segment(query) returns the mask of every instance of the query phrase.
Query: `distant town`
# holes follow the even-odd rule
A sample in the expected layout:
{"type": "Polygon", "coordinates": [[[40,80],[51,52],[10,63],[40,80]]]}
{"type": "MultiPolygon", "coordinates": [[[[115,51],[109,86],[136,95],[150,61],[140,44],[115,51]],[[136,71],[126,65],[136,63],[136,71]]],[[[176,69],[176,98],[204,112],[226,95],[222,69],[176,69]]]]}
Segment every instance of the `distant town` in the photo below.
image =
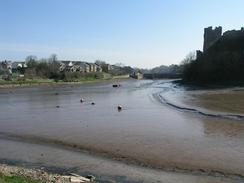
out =
{"type": "Polygon", "coordinates": [[[59,81],[74,82],[88,80],[103,79],[107,79],[115,77],[129,77],[137,79],[147,78],[145,79],[164,78],[175,78],[180,77],[181,66],[176,65],[164,66],[164,65],[150,69],[145,69],[133,68],[129,66],[125,66],[122,64],[109,64],[104,61],[98,60],[97,59],[94,63],[83,61],[61,60],[57,59],[57,54],[52,54],[49,58],[43,59],[39,59],[35,56],[31,55],[26,57],[25,61],[15,61],[5,60],[0,62],[0,83],[9,83],[14,82],[19,83],[29,81],[27,82],[36,81],[44,81],[44,79],[51,79],[57,82],[59,81]]]}
{"type": "Polygon", "coordinates": [[[114,77],[131,77],[136,79],[140,79],[143,77],[140,69],[134,68],[120,64],[114,64],[116,65],[109,64],[104,61],[97,60],[93,63],[82,61],[62,60],[58,60],[56,54],[52,54],[49,58],[43,59],[39,59],[35,56],[31,55],[26,57],[25,61],[15,61],[5,60],[0,62],[0,83],[9,83],[14,82],[18,83],[29,81],[34,81],[55,80],[56,82],[60,81],[73,82],[90,80],[101,79],[108,79],[114,77]]]}
{"type": "MultiPolygon", "coordinates": [[[[107,70],[105,71],[115,70],[119,68],[119,66],[107,64],[103,65],[103,66],[97,63],[90,63],[82,61],[75,61],[61,60],[57,60],[57,62],[59,66],[59,71],[64,72],[80,72],[84,73],[97,72],[102,72],[104,67],[104,70],[107,70]]],[[[6,71],[9,73],[21,73],[21,70],[29,68],[28,67],[28,62],[33,62],[37,61],[33,58],[31,58],[27,61],[7,61],[9,60],[2,61],[0,67],[1,71],[6,71]]]]}

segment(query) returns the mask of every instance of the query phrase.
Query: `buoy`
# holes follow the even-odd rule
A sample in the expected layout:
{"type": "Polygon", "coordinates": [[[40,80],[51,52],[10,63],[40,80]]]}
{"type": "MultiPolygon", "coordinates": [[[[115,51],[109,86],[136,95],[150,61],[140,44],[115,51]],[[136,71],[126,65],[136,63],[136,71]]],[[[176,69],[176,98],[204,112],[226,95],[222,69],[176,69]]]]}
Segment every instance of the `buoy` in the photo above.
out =
{"type": "Polygon", "coordinates": [[[122,106],[120,105],[119,104],[117,108],[119,112],[120,111],[122,110],[122,106]]]}
{"type": "Polygon", "coordinates": [[[93,103],[92,101],[91,105],[95,105],[94,101],[93,103]]]}

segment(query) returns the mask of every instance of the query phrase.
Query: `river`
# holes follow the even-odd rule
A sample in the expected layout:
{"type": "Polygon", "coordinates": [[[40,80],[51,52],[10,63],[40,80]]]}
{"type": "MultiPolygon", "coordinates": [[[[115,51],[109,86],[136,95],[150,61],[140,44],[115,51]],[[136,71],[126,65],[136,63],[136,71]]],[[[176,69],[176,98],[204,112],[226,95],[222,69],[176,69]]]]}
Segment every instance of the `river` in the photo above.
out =
{"type": "MultiPolygon", "coordinates": [[[[44,167],[51,170],[70,171],[82,174],[90,173],[96,175],[100,181],[137,182],[178,182],[187,183],[200,182],[204,183],[217,182],[244,182],[244,113],[239,105],[236,113],[232,111],[220,110],[221,104],[213,109],[204,103],[205,99],[196,95],[197,91],[175,84],[169,80],[128,80],[120,82],[121,87],[113,88],[111,83],[58,86],[52,87],[14,88],[0,90],[0,162],[4,162],[31,166],[44,167]],[[123,106],[121,111],[116,110],[118,105],[123,106]],[[84,98],[84,103],[80,102],[80,97],[84,98]],[[92,101],[96,105],[91,105],[92,101]]],[[[201,94],[210,92],[201,90],[201,94]]]]}

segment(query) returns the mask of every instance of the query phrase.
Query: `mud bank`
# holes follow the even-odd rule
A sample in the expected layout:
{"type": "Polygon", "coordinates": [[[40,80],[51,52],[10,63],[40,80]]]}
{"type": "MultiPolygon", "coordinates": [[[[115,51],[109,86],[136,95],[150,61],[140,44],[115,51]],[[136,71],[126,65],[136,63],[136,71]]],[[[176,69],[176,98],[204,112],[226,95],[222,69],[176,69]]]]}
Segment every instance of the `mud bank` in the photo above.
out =
{"type": "MultiPolygon", "coordinates": [[[[96,177],[96,182],[105,183],[113,183],[117,182],[130,183],[140,183],[144,182],[153,183],[157,182],[170,183],[180,182],[181,183],[241,183],[244,179],[237,176],[227,177],[217,172],[213,176],[202,172],[193,171],[191,172],[182,170],[177,172],[172,170],[164,171],[157,169],[147,168],[127,163],[118,162],[110,159],[92,155],[69,149],[64,149],[60,148],[28,143],[1,140],[1,147],[6,144],[10,144],[8,150],[1,150],[1,156],[6,158],[0,160],[1,163],[5,163],[16,166],[16,165],[27,168],[24,174],[33,178],[40,175],[42,180],[53,180],[55,179],[59,180],[60,175],[69,175],[71,172],[77,174],[84,176],[91,174],[96,177]],[[13,155],[8,155],[9,152],[20,149],[22,153],[17,152],[13,155]]],[[[22,167],[20,173],[16,175],[23,175],[22,167]]]]}
{"type": "MultiPolygon", "coordinates": [[[[244,180],[244,175],[235,173],[221,171],[217,169],[215,170],[186,166],[186,167],[175,165],[177,166],[167,164],[159,166],[155,164],[147,164],[141,160],[136,158],[122,156],[118,154],[114,154],[106,151],[102,151],[101,149],[96,149],[78,145],[74,144],[67,143],[51,139],[47,139],[38,137],[34,137],[20,136],[12,134],[0,133],[0,138],[11,142],[18,143],[25,143],[25,144],[43,147],[47,146],[49,148],[55,148],[72,152],[76,152],[90,156],[101,158],[104,160],[114,161],[116,162],[133,166],[137,166],[148,169],[154,169],[159,171],[163,171],[175,173],[182,173],[190,175],[202,176],[206,176],[218,178],[227,178],[231,180],[244,180]]],[[[8,159],[0,159],[0,161],[9,163],[10,162],[18,164],[18,161],[14,160],[7,161],[8,159]]],[[[67,169],[66,171],[59,169],[63,171],[58,171],[58,168],[53,168],[56,172],[63,173],[67,173],[67,169]]],[[[45,154],[40,153],[41,158],[45,154]]]]}
{"type": "Polygon", "coordinates": [[[223,119],[237,120],[242,121],[244,120],[244,115],[233,114],[212,112],[206,112],[199,110],[201,109],[187,107],[183,106],[182,106],[175,104],[169,100],[168,100],[160,94],[154,94],[154,97],[158,99],[162,104],[167,104],[169,106],[181,111],[186,112],[194,113],[205,116],[206,117],[218,118],[223,119]]]}

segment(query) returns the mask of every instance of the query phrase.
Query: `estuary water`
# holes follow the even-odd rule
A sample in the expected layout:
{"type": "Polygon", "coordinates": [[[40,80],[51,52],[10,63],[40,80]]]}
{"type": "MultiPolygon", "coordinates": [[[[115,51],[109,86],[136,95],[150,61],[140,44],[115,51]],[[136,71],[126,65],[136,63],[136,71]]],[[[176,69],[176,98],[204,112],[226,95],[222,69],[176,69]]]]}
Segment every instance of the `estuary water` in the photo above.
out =
{"type": "Polygon", "coordinates": [[[22,88],[0,89],[0,161],[10,163],[23,164],[27,166],[43,166],[55,170],[71,171],[82,174],[89,172],[96,175],[102,180],[108,180],[122,182],[238,182],[244,182],[244,113],[239,105],[237,112],[212,110],[207,104],[201,105],[202,98],[197,103],[191,102],[193,91],[177,85],[170,80],[129,80],[119,82],[120,87],[113,88],[111,83],[60,86],[50,87],[22,88]],[[118,105],[122,105],[122,111],[117,110],[118,105]],[[82,97],[84,102],[79,102],[82,97]],[[91,105],[92,101],[96,105],[91,105]]]}

